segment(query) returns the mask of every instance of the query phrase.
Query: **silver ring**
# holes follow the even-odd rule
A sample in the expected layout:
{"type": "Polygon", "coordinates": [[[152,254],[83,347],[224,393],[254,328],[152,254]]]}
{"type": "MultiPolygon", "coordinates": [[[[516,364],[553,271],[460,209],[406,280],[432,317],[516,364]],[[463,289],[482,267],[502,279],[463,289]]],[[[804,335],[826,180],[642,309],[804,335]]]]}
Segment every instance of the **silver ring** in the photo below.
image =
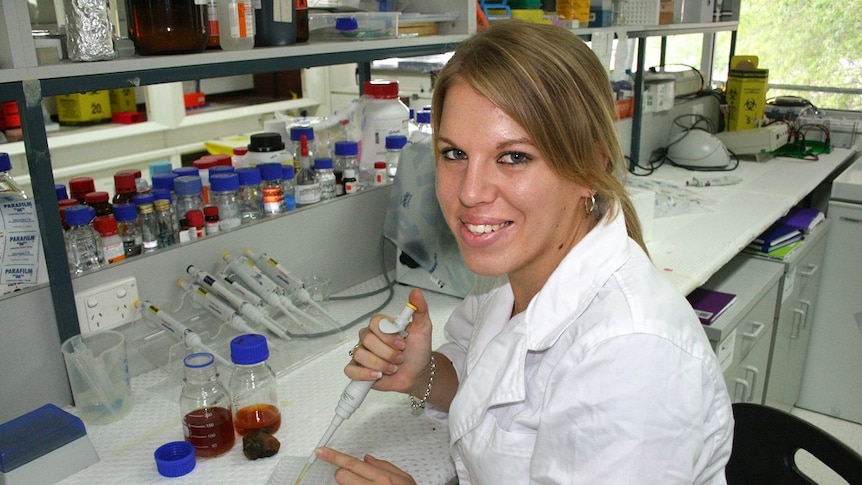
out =
{"type": "Polygon", "coordinates": [[[357,349],[362,344],[356,344],[355,346],[348,351],[348,355],[352,358],[354,356],[355,352],[357,349]]]}

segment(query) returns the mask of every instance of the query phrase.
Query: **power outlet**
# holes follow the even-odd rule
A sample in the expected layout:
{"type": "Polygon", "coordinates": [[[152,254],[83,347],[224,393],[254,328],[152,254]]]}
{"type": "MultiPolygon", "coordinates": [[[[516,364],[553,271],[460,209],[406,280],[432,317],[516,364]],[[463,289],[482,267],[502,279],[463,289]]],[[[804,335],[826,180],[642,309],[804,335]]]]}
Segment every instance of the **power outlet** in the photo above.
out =
{"type": "Polygon", "coordinates": [[[112,329],[133,321],[137,318],[136,311],[133,304],[138,297],[138,290],[135,277],[129,277],[111,282],[76,293],[75,298],[80,329],[82,334],[86,334],[98,331],[112,329]]]}

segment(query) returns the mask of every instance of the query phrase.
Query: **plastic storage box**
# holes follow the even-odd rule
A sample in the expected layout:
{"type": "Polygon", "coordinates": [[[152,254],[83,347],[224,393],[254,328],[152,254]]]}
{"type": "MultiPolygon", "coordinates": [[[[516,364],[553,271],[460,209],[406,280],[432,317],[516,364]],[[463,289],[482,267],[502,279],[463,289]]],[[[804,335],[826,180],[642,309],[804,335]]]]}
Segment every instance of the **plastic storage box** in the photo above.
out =
{"type": "MultiPolygon", "coordinates": [[[[796,120],[798,129],[802,130],[807,125],[823,125],[829,132],[831,147],[850,148],[855,145],[857,132],[860,128],[858,119],[862,118],[859,113],[823,110],[808,109],[801,112],[796,120]]],[[[817,137],[817,141],[824,141],[824,134],[816,130],[808,130],[805,133],[817,137]]]]}
{"type": "Polygon", "coordinates": [[[398,34],[399,12],[348,12],[344,13],[309,13],[309,37],[313,40],[363,40],[395,38],[398,34]]]}

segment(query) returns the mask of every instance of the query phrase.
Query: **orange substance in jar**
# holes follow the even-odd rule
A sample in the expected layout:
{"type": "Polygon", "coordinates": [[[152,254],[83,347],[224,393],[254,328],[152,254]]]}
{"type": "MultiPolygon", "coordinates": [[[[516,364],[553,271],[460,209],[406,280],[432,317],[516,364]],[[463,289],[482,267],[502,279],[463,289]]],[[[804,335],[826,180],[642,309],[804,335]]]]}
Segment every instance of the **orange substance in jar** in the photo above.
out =
{"type": "Polygon", "coordinates": [[[259,404],[244,407],[238,410],[234,422],[235,430],[242,436],[248,435],[256,431],[261,428],[268,428],[272,435],[280,429],[281,419],[280,410],[275,406],[268,404],[259,404]]]}

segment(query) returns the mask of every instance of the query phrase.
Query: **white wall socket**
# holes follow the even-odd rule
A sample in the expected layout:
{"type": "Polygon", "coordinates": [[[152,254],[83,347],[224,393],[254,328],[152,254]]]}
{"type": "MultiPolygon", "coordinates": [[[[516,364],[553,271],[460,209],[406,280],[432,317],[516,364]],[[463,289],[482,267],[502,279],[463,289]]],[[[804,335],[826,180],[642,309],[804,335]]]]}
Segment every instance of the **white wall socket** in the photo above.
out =
{"type": "Polygon", "coordinates": [[[138,289],[135,277],[127,277],[75,293],[75,298],[80,329],[82,334],[86,334],[98,331],[112,329],[133,321],[138,318],[137,311],[133,305],[138,296],[138,289]]]}

